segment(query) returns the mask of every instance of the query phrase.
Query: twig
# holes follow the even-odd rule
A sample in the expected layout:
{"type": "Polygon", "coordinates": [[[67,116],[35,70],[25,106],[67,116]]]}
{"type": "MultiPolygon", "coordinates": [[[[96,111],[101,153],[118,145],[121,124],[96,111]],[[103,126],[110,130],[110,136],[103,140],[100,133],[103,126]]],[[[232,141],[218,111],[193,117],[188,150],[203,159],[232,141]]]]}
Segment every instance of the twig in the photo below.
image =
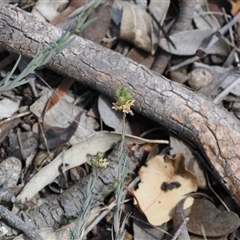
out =
{"type": "Polygon", "coordinates": [[[203,237],[204,240],[208,240],[207,239],[205,231],[204,227],[201,223],[201,229],[203,237]]]}
{"type": "Polygon", "coordinates": [[[153,13],[149,10],[148,9],[149,14],[157,25],[159,29],[160,30],[162,31],[164,35],[167,40],[168,41],[169,41],[172,46],[176,49],[176,46],[168,35],[164,28],[162,27],[158,21],[153,13]]]}
{"type": "Polygon", "coordinates": [[[228,95],[232,88],[236,86],[236,85],[240,83],[240,77],[239,77],[236,79],[229,85],[219,94],[213,99],[213,101],[215,104],[219,104],[224,98],[224,96],[225,98],[227,94],[228,95]]]}
{"type": "Polygon", "coordinates": [[[213,193],[219,200],[225,208],[226,210],[230,212],[230,210],[226,204],[221,198],[215,191],[212,187],[209,180],[207,173],[205,175],[207,182],[208,186],[213,193]]]}
{"type": "Polygon", "coordinates": [[[21,137],[21,132],[20,128],[17,128],[17,138],[20,150],[22,157],[25,161],[26,158],[24,152],[24,150],[21,137]]]}
{"type": "MultiPolygon", "coordinates": [[[[170,35],[179,32],[186,30],[187,30],[190,28],[194,10],[195,7],[195,3],[192,1],[180,0],[179,2],[180,8],[180,12],[177,20],[170,31],[170,35]]],[[[162,52],[156,59],[152,67],[153,70],[156,71],[161,74],[163,73],[167,66],[167,65],[171,59],[172,55],[166,52],[162,52]]]]}
{"type": "MultiPolygon", "coordinates": [[[[208,186],[213,193],[219,200],[226,209],[227,211],[231,211],[230,210],[223,200],[220,197],[215,191],[212,187],[209,180],[206,170],[203,172],[205,172],[205,176],[207,183],[208,186]]],[[[213,171],[212,170],[206,163],[202,156],[196,151],[195,150],[195,154],[202,164],[203,163],[207,170],[214,175],[213,171]]]]}
{"type": "Polygon", "coordinates": [[[236,50],[236,52],[240,53],[240,48],[239,48],[233,43],[229,41],[226,37],[222,36],[220,37],[230,46],[236,50]]]}
{"type": "Polygon", "coordinates": [[[171,240],[176,240],[180,234],[183,228],[189,220],[188,216],[187,218],[185,218],[183,222],[181,224],[179,228],[174,235],[171,240]]]}
{"type": "Polygon", "coordinates": [[[46,145],[46,149],[49,155],[49,157],[51,157],[51,153],[49,148],[47,138],[46,138],[42,124],[38,118],[38,124],[40,128],[41,133],[45,144],[46,145]]]}
{"type": "MultiPolygon", "coordinates": [[[[86,229],[85,231],[85,235],[87,235],[93,228],[95,226],[107,215],[109,211],[115,207],[116,203],[116,198],[108,207],[108,209],[107,209],[100,214],[86,229]]],[[[128,188],[132,188],[139,182],[140,178],[138,177],[137,177],[129,184],[128,188]]],[[[127,190],[124,190],[122,194],[123,195],[127,193],[127,190]]]]}
{"type": "Polygon", "coordinates": [[[240,11],[235,17],[224,26],[217,31],[213,34],[211,39],[208,44],[204,49],[200,49],[205,53],[203,56],[195,56],[191,58],[190,58],[183,62],[170,68],[169,72],[170,71],[174,71],[195,61],[199,60],[204,57],[206,53],[221,37],[223,35],[240,19],[240,11]]]}
{"type": "Polygon", "coordinates": [[[1,218],[8,222],[9,224],[10,225],[17,229],[21,231],[28,237],[33,240],[44,240],[36,231],[17,216],[15,215],[10,211],[1,205],[0,206],[0,218],[1,218]]]}
{"type": "Polygon", "coordinates": [[[30,111],[26,111],[26,112],[21,113],[5,119],[1,121],[0,122],[0,126],[6,123],[6,122],[13,121],[11,120],[15,119],[28,115],[32,114],[31,113],[30,111]]]}
{"type": "Polygon", "coordinates": [[[219,34],[220,36],[225,34],[231,27],[235,25],[240,18],[240,11],[239,13],[235,15],[235,17],[224,26],[221,28],[213,35],[211,40],[205,49],[205,51],[206,51],[212,47],[219,39],[219,37],[220,39],[219,34]]]}

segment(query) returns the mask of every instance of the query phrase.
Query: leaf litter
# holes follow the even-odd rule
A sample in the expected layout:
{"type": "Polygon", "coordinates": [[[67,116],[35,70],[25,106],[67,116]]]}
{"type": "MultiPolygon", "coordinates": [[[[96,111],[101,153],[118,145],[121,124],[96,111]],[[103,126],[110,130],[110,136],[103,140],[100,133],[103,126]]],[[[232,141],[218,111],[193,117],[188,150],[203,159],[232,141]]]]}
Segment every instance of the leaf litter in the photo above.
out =
{"type": "MultiPolygon", "coordinates": [[[[173,69],[185,80],[178,80],[184,82],[195,91],[206,96],[217,104],[221,104],[238,116],[239,110],[238,72],[233,65],[238,62],[237,57],[238,50],[233,41],[233,30],[229,26],[230,44],[223,36],[213,44],[209,45],[213,40],[215,32],[222,26],[229,25],[230,18],[224,23],[224,12],[220,12],[218,4],[206,0],[196,4],[193,19],[194,24],[191,29],[173,34],[167,38],[150,13],[156,17],[159,24],[171,29],[172,22],[177,14],[172,14],[173,9],[169,1],[162,1],[161,6],[150,0],[149,4],[115,3],[112,7],[111,15],[114,21],[110,22],[110,12],[101,15],[96,9],[92,16],[99,16],[96,27],[104,23],[104,27],[98,32],[85,30],[84,36],[101,45],[101,39],[112,41],[111,47],[118,51],[125,51],[126,55],[141,63],[151,67],[161,48],[173,56],[169,64],[170,68],[165,70],[164,75],[173,76],[173,69]],[[214,7],[219,11],[217,15],[211,14],[214,7]],[[184,64],[185,56],[191,57],[188,62],[184,64]],[[203,50],[203,56],[199,56],[199,50],[203,50]],[[131,45],[120,40],[130,41],[131,45]]],[[[39,91],[43,88],[37,81],[38,75],[34,75],[35,80],[34,87],[40,95],[39,100],[27,87],[21,91],[32,103],[26,105],[35,120],[25,117],[26,125],[20,124],[22,131],[30,131],[35,133],[28,136],[25,132],[12,134],[6,118],[12,118],[18,110],[23,99],[16,100],[2,99],[10,103],[8,108],[4,102],[2,109],[7,110],[7,115],[3,116],[5,122],[1,125],[1,134],[2,150],[6,143],[6,135],[11,144],[7,148],[7,153],[2,152],[2,163],[6,164],[9,160],[6,155],[18,156],[16,161],[23,163],[21,167],[25,176],[19,176],[19,169],[12,168],[14,181],[12,185],[19,191],[20,185],[25,185],[19,195],[12,193],[24,202],[32,200],[60,175],[59,166],[64,165],[64,172],[75,169],[84,163],[89,163],[89,155],[94,155],[98,149],[106,153],[121,137],[117,132],[122,132],[121,115],[110,110],[110,100],[103,96],[95,97],[95,104],[98,100],[98,113],[93,116],[88,115],[89,103],[83,104],[75,104],[75,95],[69,90],[71,80],[68,81],[69,85],[62,88],[61,84],[51,90],[39,91]],[[38,164],[33,160],[39,152],[38,147],[46,150],[38,164]],[[104,128],[114,130],[115,132],[98,131],[100,125],[104,128]],[[34,140],[37,134],[39,142],[37,146],[34,140]],[[15,175],[19,180],[21,184],[17,185],[15,175]],[[103,122],[99,121],[98,115],[102,118],[103,122]],[[40,122],[42,129],[38,126],[40,122]]],[[[200,158],[193,148],[172,136],[168,136],[171,148],[170,155],[157,155],[152,157],[141,167],[144,161],[141,161],[139,175],[141,180],[137,189],[128,191],[134,195],[136,203],[140,210],[140,214],[132,214],[149,224],[149,233],[145,236],[149,239],[159,239],[160,234],[150,234],[155,230],[160,231],[150,225],[162,226],[165,231],[176,233],[182,223],[186,225],[181,231],[189,234],[190,240],[203,235],[203,229],[207,237],[222,237],[233,233],[239,226],[239,217],[235,212],[220,211],[216,209],[218,202],[214,199],[212,203],[202,197],[198,199],[188,198],[185,204],[180,205],[188,194],[202,190],[209,191],[205,178],[206,170],[204,165],[198,163],[200,158]],[[182,217],[172,231],[166,226],[173,217],[173,225],[179,213],[182,217]],[[188,223],[183,223],[187,217],[191,217],[188,223]]],[[[64,4],[56,1],[55,6],[51,4],[51,11],[47,1],[40,1],[34,8],[33,14],[38,14],[43,21],[58,20],[58,13],[64,9],[64,4]]],[[[138,145],[152,144],[157,142],[167,144],[168,140],[163,141],[137,138],[133,136],[127,136],[126,140],[129,144],[129,148],[136,150],[138,145]]],[[[65,19],[60,16],[62,22],[74,22],[74,12],[79,11],[78,6],[73,9],[71,14],[65,19]]],[[[230,1],[232,8],[231,12],[234,17],[239,8],[238,2],[230,1]]],[[[127,127],[127,133],[132,133],[134,126],[129,117],[127,127]]],[[[53,232],[52,239],[59,239],[59,235],[53,230],[42,229],[43,232],[53,232]]],[[[143,236],[144,227],[138,229],[136,236],[143,236]]],[[[144,121],[136,127],[146,128],[144,121]]],[[[101,5],[103,11],[112,6],[101,5]]],[[[12,123],[12,129],[20,122],[12,123]]],[[[134,218],[133,227],[138,222],[134,218]]],[[[18,209],[16,203],[13,210],[18,209]]],[[[222,199],[225,193],[220,193],[222,199]]],[[[65,230],[61,236],[66,236],[65,230]]],[[[91,99],[90,109],[93,104],[91,99]]]]}
{"type": "MultiPolygon", "coordinates": [[[[146,163],[146,168],[145,166],[141,167],[139,173],[141,182],[138,186],[137,190],[133,192],[135,199],[135,203],[147,217],[148,221],[152,224],[157,226],[162,224],[168,221],[172,218],[172,212],[177,203],[187,194],[196,191],[198,187],[196,177],[190,172],[185,169],[184,164],[184,157],[180,154],[173,158],[167,155],[165,157],[161,156],[156,156],[151,159],[146,163]],[[155,214],[160,213],[162,214],[155,214]]],[[[193,202],[193,198],[192,201],[188,202],[185,208],[187,208],[191,206],[193,202]]]]}

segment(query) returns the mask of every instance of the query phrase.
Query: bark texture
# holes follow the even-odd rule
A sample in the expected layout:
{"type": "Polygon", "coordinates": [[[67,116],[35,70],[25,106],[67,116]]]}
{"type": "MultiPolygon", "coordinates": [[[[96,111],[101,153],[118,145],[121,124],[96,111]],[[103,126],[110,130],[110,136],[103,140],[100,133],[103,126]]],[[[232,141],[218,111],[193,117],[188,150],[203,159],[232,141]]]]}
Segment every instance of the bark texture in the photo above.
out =
{"type": "MultiPolygon", "coordinates": [[[[76,37],[69,47],[53,57],[48,66],[53,69],[61,73],[75,78],[79,81],[108,95],[112,96],[115,89],[120,86],[127,85],[130,89],[136,101],[135,110],[148,117],[156,121],[169,130],[174,132],[193,143],[206,158],[212,167],[218,179],[225,187],[236,202],[240,207],[240,126],[239,121],[226,111],[218,107],[203,97],[194,93],[178,84],[172,82],[165,78],[111,50],[105,49],[89,41],[76,37]]],[[[63,34],[61,30],[47,23],[42,23],[29,14],[17,8],[8,5],[0,4],[0,45],[8,50],[31,58],[36,54],[38,49],[42,48],[48,44],[57,40],[63,34]]]]}
{"type": "MultiPolygon", "coordinates": [[[[66,225],[68,222],[77,218],[81,212],[84,205],[85,200],[87,197],[87,192],[88,182],[91,180],[89,175],[82,179],[76,184],[59,195],[51,196],[43,200],[46,202],[38,207],[32,208],[26,212],[21,212],[18,214],[24,222],[28,224],[29,229],[33,228],[34,229],[50,228],[59,229],[62,225],[66,225]]],[[[119,169],[119,151],[120,144],[118,143],[107,157],[109,164],[106,168],[99,170],[99,176],[94,185],[92,191],[95,195],[95,202],[97,205],[98,202],[102,203],[107,196],[114,191],[116,187],[113,183],[117,182],[117,177],[119,169]]],[[[136,168],[139,161],[138,161],[137,157],[135,157],[133,152],[129,152],[126,146],[124,148],[124,152],[126,155],[126,164],[125,173],[129,175],[129,179],[132,174],[136,168]],[[127,156],[130,155],[131,157],[127,156]]],[[[5,237],[19,234],[19,231],[15,230],[18,228],[19,229],[17,225],[13,225],[16,229],[13,228],[9,227],[8,223],[1,218],[0,227],[7,229],[8,232],[5,237]]],[[[0,240],[3,236],[1,230],[0,232],[0,240]]]]}

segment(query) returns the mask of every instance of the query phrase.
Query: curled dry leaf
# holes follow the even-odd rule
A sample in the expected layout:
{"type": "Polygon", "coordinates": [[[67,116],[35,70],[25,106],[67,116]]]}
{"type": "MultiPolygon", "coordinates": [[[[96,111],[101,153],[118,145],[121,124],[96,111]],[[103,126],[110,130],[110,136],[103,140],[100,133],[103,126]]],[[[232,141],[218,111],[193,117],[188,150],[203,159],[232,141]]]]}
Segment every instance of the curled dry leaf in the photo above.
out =
{"type": "Polygon", "coordinates": [[[153,54],[154,53],[156,49],[152,49],[152,41],[151,37],[152,27],[151,19],[147,12],[144,10],[137,7],[133,4],[127,3],[125,2],[123,5],[123,10],[121,23],[120,30],[120,38],[129,42],[133,43],[135,46],[140,48],[148,52],[153,54]]]}
{"type": "Polygon", "coordinates": [[[180,152],[184,155],[185,159],[184,164],[186,169],[191,172],[193,173],[197,180],[198,188],[206,189],[207,188],[207,184],[204,172],[200,164],[196,155],[196,151],[187,143],[182,140],[175,135],[174,134],[170,134],[170,148],[171,146],[170,154],[172,155],[176,154],[180,152]]]}
{"type": "MultiPolygon", "coordinates": [[[[135,204],[137,204],[146,216],[149,222],[154,225],[160,225],[170,220],[172,217],[173,210],[178,202],[188,193],[193,192],[197,190],[197,181],[195,176],[191,172],[186,170],[184,166],[184,156],[181,154],[177,154],[175,158],[168,156],[164,158],[161,156],[156,156],[147,162],[147,166],[142,167],[139,172],[141,182],[138,189],[134,193],[136,199],[135,204]]],[[[184,208],[185,209],[192,205],[193,201],[188,201],[184,208]]]]}
{"type": "MultiPolygon", "coordinates": [[[[59,134],[66,134],[60,138],[65,139],[63,142],[70,136],[69,143],[74,144],[85,138],[91,134],[98,126],[97,121],[92,117],[88,117],[84,111],[81,115],[79,120],[77,114],[84,110],[77,106],[72,103],[74,100],[70,93],[66,94],[63,94],[60,100],[56,99],[50,104],[47,105],[48,111],[44,115],[44,122],[45,126],[48,126],[48,132],[51,127],[55,129],[53,136],[58,138],[59,134]],[[75,132],[74,128],[74,122],[79,124],[78,125],[75,132]],[[74,130],[73,135],[69,132],[69,127],[74,130]]],[[[44,90],[41,97],[31,105],[30,110],[34,114],[41,119],[43,115],[45,107],[49,99],[52,94],[52,91],[44,90]]],[[[50,137],[52,133],[50,130],[50,137]]],[[[54,141],[54,139],[51,140],[54,141]]]]}
{"type": "Polygon", "coordinates": [[[232,6],[231,10],[231,14],[234,16],[239,12],[240,8],[240,1],[238,0],[229,0],[229,2],[230,2],[232,6]]]}
{"type": "MultiPolygon", "coordinates": [[[[101,94],[98,100],[98,110],[101,117],[101,118],[106,125],[112,128],[117,132],[122,132],[122,120],[123,116],[122,112],[118,111],[113,111],[112,106],[112,101],[107,97],[101,94]]],[[[126,125],[126,132],[127,134],[131,134],[132,133],[130,127],[128,123],[126,125]]]]}
{"type": "Polygon", "coordinates": [[[51,150],[62,144],[66,143],[73,135],[78,127],[79,122],[81,115],[84,112],[79,112],[81,113],[78,113],[73,122],[66,128],[53,127],[45,126],[44,131],[44,133],[41,133],[39,141],[39,148],[44,150],[49,149],[51,150]],[[46,143],[45,141],[46,139],[46,143]]]}
{"type": "MultiPolygon", "coordinates": [[[[148,11],[152,14],[153,14],[155,18],[158,22],[160,26],[162,26],[167,14],[170,4],[170,0],[160,1],[151,0],[148,7],[148,11]]],[[[160,37],[160,32],[161,32],[156,22],[154,21],[152,21],[152,29],[151,34],[152,44],[152,48],[154,52],[152,52],[153,55],[158,46],[158,42],[160,37]]]]}

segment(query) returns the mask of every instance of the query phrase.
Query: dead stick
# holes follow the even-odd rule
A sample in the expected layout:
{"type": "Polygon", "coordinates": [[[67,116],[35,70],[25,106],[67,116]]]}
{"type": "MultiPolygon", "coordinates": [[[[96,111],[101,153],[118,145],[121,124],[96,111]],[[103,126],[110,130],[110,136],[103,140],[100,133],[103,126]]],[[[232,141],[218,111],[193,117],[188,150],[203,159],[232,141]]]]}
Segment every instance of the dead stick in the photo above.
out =
{"type": "MultiPolygon", "coordinates": [[[[239,121],[225,110],[216,106],[203,97],[198,95],[178,84],[171,82],[164,77],[153,72],[147,68],[138,64],[133,61],[126,58],[119,54],[90,42],[79,37],[76,37],[73,43],[69,47],[53,57],[48,66],[52,69],[61,73],[75,78],[85,84],[103,93],[112,97],[115,89],[120,86],[125,85],[129,87],[133,96],[136,101],[135,110],[144,115],[154,120],[170,131],[177,133],[179,137],[184,138],[193,143],[196,147],[208,161],[212,168],[218,179],[224,186],[235,201],[240,207],[240,147],[240,126],[239,121]]],[[[0,3],[0,45],[10,51],[32,58],[36,54],[38,49],[46,47],[50,43],[56,41],[63,34],[61,30],[47,23],[44,23],[38,20],[30,14],[12,6],[0,3]]]]}
{"type": "Polygon", "coordinates": [[[15,215],[10,211],[1,205],[0,206],[0,219],[2,219],[9,223],[9,225],[21,231],[27,236],[31,239],[34,240],[43,240],[43,238],[31,227],[23,221],[19,217],[15,215]]]}

